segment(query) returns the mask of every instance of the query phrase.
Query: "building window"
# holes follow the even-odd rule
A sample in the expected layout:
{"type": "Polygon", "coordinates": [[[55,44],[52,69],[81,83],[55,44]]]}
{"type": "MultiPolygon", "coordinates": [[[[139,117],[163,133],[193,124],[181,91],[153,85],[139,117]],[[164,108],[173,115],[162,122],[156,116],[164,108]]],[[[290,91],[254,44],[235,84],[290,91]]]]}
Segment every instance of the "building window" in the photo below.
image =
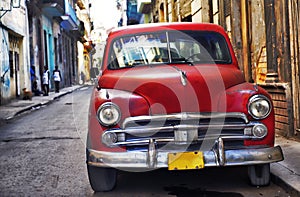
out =
{"type": "Polygon", "coordinates": [[[16,51],[14,54],[15,62],[15,71],[18,72],[19,72],[20,68],[19,67],[19,55],[16,51]]]}
{"type": "Polygon", "coordinates": [[[212,3],[213,17],[213,23],[215,24],[219,24],[219,1],[217,0],[213,0],[212,3]]]}
{"type": "Polygon", "coordinates": [[[63,47],[62,41],[62,37],[59,33],[58,35],[58,47],[57,45],[58,51],[58,62],[61,63],[62,63],[62,45],[63,47]]]}
{"type": "Polygon", "coordinates": [[[9,59],[10,73],[10,77],[13,78],[14,76],[14,71],[13,56],[13,51],[9,51],[9,59]]]}
{"type": "Polygon", "coordinates": [[[47,46],[48,48],[47,43],[47,33],[44,29],[44,55],[45,59],[44,62],[44,66],[47,66],[48,68],[48,53],[47,50],[48,52],[47,46]]]}
{"type": "Polygon", "coordinates": [[[55,61],[55,66],[58,66],[58,49],[57,51],[58,44],[58,40],[55,36],[54,38],[54,47],[55,61]]]}
{"type": "Polygon", "coordinates": [[[224,13],[225,17],[229,16],[231,12],[231,8],[230,3],[231,5],[231,0],[224,0],[224,13]]]}

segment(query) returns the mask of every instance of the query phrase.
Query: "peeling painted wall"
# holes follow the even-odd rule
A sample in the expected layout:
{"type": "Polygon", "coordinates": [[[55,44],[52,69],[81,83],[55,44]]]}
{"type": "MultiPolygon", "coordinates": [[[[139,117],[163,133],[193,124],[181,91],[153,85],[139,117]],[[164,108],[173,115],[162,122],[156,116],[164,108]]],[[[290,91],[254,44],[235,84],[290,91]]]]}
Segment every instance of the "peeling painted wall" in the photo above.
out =
{"type": "Polygon", "coordinates": [[[1,104],[10,98],[10,85],[11,87],[10,76],[9,57],[9,48],[8,33],[2,29],[0,29],[1,30],[0,35],[0,67],[1,81],[0,85],[1,91],[0,93],[1,97],[1,104]]]}
{"type": "Polygon", "coordinates": [[[251,20],[249,24],[251,27],[250,35],[251,45],[251,51],[252,73],[252,77],[256,83],[264,83],[266,78],[267,70],[266,48],[265,20],[264,13],[264,9],[263,0],[252,0],[250,5],[249,7],[251,16],[250,19],[251,20]]]}
{"type": "Polygon", "coordinates": [[[0,104],[7,103],[12,99],[19,95],[21,96],[22,90],[24,88],[31,89],[31,85],[29,71],[29,51],[28,47],[27,10],[25,5],[25,1],[21,1],[21,4],[19,8],[13,8],[9,11],[6,12],[0,11],[1,16],[0,35],[0,75],[1,79],[0,86],[0,104]],[[10,51],[13,51],[13,57],[18,57],[15,59],[10,59],[10,51]],[[10,69],[15,67],[16,64],[18,68],[18,73],[14,72],[15,71],[10,69]]]}

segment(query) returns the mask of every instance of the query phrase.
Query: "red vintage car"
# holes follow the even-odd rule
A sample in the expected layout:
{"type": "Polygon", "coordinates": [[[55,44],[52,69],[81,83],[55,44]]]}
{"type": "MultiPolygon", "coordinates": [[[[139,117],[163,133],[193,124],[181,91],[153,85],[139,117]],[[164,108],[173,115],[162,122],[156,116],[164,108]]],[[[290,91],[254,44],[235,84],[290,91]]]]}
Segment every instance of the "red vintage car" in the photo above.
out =
{"type": "Polygon", "coordinates": [[[258,85],[246,82],[237,62],[234,52],[229,39],[222,27],[214,24],[188,23],[161,23],[157,24],[137,25],[116,29],[109,34],[106,45],[101,73],[92,94],[90,102],[89,123],[86,152],[87,156],[87,166],[90,183],[94,191],[108,191],[115,188],[118,170],[141,171],[163,168],[174,170],[200,169],[213,166],[232,166],[247,165],[250,183],[257,186],[268,185],[270,181],[270,163],[283,160],[283,153],[279,146],[274,146],[274,111],[271,98],[267,92],[258,85]]]}

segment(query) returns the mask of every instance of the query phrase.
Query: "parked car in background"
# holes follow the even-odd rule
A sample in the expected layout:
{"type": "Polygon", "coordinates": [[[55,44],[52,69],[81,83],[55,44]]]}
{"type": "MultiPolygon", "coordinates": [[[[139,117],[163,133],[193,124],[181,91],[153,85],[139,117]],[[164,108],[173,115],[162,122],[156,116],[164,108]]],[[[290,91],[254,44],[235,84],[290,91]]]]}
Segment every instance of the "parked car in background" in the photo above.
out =
{"type": "Polygon", "coordinates": [[[199,169],[215,166],[248,166],[248,173],[251,184],[258,186],[268,185],[270,181],[270,163],[283,160],[282,149],[278,146],[274,147],[274,111],[271,98],[267,92],[258,85],[246,82],[238,64],[228,36],[221,26],[213,24],[189,23],[161,23],[130,26],[114,30],[109,34],[106,45],[101,74],[91,96],[89,116],[89,124],[86,149],[88,174],[91,186],[95,191],[110,191],[116,186],[118,170],[128,170],[133,172],[163,168],[170,170],[178,170],[199,169]]]}

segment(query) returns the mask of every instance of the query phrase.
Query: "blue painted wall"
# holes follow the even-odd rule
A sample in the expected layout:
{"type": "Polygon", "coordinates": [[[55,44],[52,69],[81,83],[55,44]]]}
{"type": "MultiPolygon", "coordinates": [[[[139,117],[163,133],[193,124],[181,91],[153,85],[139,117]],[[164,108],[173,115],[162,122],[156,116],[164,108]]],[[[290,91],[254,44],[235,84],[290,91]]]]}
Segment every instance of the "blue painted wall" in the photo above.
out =
{"type": "Polygon", "coordinates": [[[6,31],[2,30],[1,29],[0,36],[0,80],[0,95],[1,103],[6,100],[10,98],[11,94],[10,90],[11,86],[10,76],[9,57],[9,47],[8,34],[6,31]]]}
{"type": "MultiPolygon", "coordinates": [[[[50,72],[51,75],[53,70],[54,70],[55,64],[54,44],[54,39],[52,27],[52,21],[48,18],[45,16],[43,16],[43,29],[46,34],[44,34],[45,44],[48,46],[43,46],[47,48],[47,51],[44,50],[43,52],[45,56],[44,63],[44,65],[48,65],[48,68],[50,72]],[[45,53],[47,53],[47,56],[46,55],[45,53]],[[47,57],[47,59],[45,58],[47,57]]],[[[54,86],[52,85],[54,84],[50,83],[50,88],[54,86]]],[[[51,81],[52,83],[52,80],[51,81]]]]}

